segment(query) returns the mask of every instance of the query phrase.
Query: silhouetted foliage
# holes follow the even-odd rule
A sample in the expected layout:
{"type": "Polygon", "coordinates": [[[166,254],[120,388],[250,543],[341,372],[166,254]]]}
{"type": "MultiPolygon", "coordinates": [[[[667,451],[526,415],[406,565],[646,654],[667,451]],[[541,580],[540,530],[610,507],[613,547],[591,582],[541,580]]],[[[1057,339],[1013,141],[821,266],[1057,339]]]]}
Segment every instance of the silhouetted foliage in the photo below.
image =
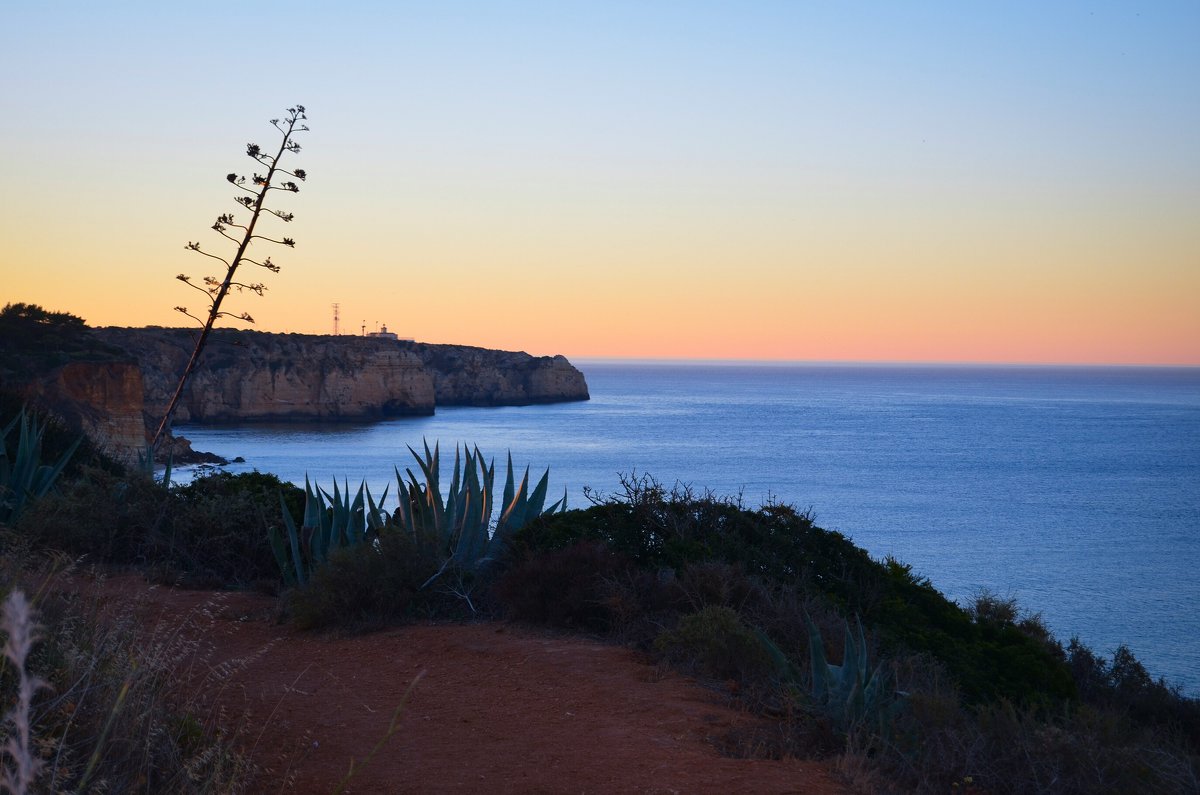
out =
{"type": "Polygon", "coordinates": [[[35,544],[89,557],[93,561],[146,566],[160,579],[192,585],[218,587],[259,585],[274,588],[278,581],[278,569],[267,541],[268,528],[279,521],[279,494],[292,506],[303,505],[303,491],[271,475],[256,472],[234,475],[220,471],[199,477],[187,485],[168,488],[138,473],[116,475],[93,469],[62,485],[59,494],[45,497],[17,523],[19,532],[35,544]]]}
{"type": "Polygon", "coordinates": [[[499,579],[496,585],[496,594],[514,618],[558,627],[607,631],[613,628],[614,615],[609,599],[608,581],[626,572],[631,567],[628,562],[601,543],[581,541],[569,546],[528,556],[512,565],[499,579]]]}
{"type": "Polygon", "coordinates": [[[70,313],[49,311],[36,304],[20,303],[8,303],[0,311],[0,384],[10,381],[25,382],[34,377],[45,374],[54,368],[73,361],[128,360],[128,355],[116,348],[96,340],[83,319],[70,313]]]}
{"type": "Polygon", "coordinates": [[[781,504],[768,505],[752,511],[731,500],[679,490],[668,491],[652,481],[627,483],[627,496],[535,523],[517,536],[518,549],[559,549],[583,540],[598,541],[651,571],[668,570],[676,577],[698,563],[733,566],[768,589],[794,590],[809,599],[818,599],[875,627],[886,649],[929,653],[946,665],[971,701],[1073,698],[1076,691],[1062,658],[1012,625],[973,621],[970,614],[936,590],[926,579],[915,576],[908,567],[893,561],[878,562],[839,533],[816,527],[810,517],[781,504]]]}
{"type": "Polygon", "coordinates": [[[188,381],[197,366],[214,325],[221,318],[228,317],[254,324],[254,318],[246,311],[236,314],[222,309],[223,303],[230,291],[249,292],[262,296],[267,287],[261,282],[235,280],[237,272],[242,264],[253,265],[277,274],[281,269],[268,256],[255,260],[248,255],[249,247],[257,240],[294,248],[295,240],[289,237],[273,238],[255,232],[258,222],[264,213],[286,223],[294,220],[294,214],[267,207],[264,203],[270,190],[298,193],[299,187],[295,180],[305,181],[307,174],[303,169],[286,170],[279,164],[285,153],[298,154],[302,148],[293,136],[310,128],[302,121],[307,119],[303,104],[288,108],[285,117],[270,122],[283,136],[275,155],[268,154],[256,143],[247,144],[246,154],[267,170],[265,174],[254,173],[250,179],[236,173],[226,174],[226,180],[247,195],[236,195],[234,201],[251,212],[244,224],[238,222],[233,214],[225,213],[218,216],[210,228],[237,246],[229,259],[205,250],[199,242],[188,242],[184,247],[225,265],[223,276],[203,276],[201,286],[193,283],[191,276],[180,273],[175,278],[204,295],[208,305],[203,318],[192,313],[184,306],[175,306],[176,310],[197,321],[202,329],[195,342],[193,350],[151,442],[156,449],[169,430],[174,413],[188,381]]]}

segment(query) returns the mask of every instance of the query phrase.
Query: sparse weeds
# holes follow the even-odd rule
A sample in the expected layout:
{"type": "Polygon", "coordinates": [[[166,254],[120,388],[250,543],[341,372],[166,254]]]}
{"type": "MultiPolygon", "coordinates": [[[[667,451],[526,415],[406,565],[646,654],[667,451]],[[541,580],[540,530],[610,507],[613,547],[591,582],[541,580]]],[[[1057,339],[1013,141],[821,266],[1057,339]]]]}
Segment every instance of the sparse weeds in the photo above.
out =
{"type": "Polygon", "coordinates": [[[128,615],[101,620],[96,604],[56,585],[47,587],[50,574],[45,571],[22,572],[8,566],[0,583],[11,601],[2,627],[11,646],[25,645],[25,655],[12,655],[0,676],[0,693],[16,719],[4,727],[10,759],[23,755],[19,786],[9,785],[16,792],[141,792],[218,793],[239,792],[247,777],[248,762],[233,751],[231,740],[216,724],[216,716],[180,692],[180,670],[195,650],[176,632],[148,637],[138,632],[128,615]],[[33,609],[21,609],[17,595],[25,590],[23,583],[34,584],[33,592],[41,594],[33,609]],[[35,677],[46,682],[34,698],[25,697],[35,677]],[[35,644],[27,639],[35,616],[41,632],[35,644]]]}

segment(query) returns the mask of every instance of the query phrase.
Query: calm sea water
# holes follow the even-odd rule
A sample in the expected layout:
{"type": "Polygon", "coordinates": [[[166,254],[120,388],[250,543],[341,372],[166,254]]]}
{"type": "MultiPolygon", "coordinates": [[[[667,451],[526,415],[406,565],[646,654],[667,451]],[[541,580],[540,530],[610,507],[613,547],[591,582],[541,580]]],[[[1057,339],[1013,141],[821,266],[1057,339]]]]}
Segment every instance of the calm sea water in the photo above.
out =
{"type": "Polygon", "coordinates": [[[771,497],[812,511],[819,525],[840,531],[878,557],[890,555],[911,564],[950,597],[962,601],[983,588],[1017,599],[1065,638],[1074,634],[1104,653],[1126,642],[1153,673],[1200,694],[1200,369],[641,364],[584,362],[591,402],[510,408],[444,408],[435,417],[402,419],[367,425],[188,427],[181,430],[197,448],[247,460],[231,471],[259,469],[302,484],[306,472],[327,487],[333,478],[366,479],[376,494],[392,478],[392,464],[412,465],[406,446],[439,439],[444,449],[466,441],[500,460],[510,450],[517,466],[550,467],[552,492],[567,489],[572,506],[586,505],[581,489],[617,492],[619,473],[649,473],[667,485],[678,481],[726,495],[741,494],[751,506],[771,497]]]}

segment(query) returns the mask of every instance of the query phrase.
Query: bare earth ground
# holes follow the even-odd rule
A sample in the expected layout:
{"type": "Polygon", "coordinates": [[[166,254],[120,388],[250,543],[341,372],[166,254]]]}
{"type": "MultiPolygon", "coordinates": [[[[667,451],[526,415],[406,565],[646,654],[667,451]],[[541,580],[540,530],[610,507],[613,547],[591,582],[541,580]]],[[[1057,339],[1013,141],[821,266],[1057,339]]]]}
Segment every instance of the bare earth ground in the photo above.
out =
{"type": "Polygon", "coordinates": [[[240,727],[240,740],[261,770],[252,792],[333,793],[353,760],[361,760],[385,737],[395,711],[416,679],[394,734],[346,787],[350,793],[844,793],[824,762],[732,759],[720,755],[713,742],[736,728],[751,728],[758,718],[730,706],[722,694],[643,662],[630,649],[499,623],[409,626],[361,636],[335,637],[299,632],[276,622],[276,599],[255,594],[188,591],[149,585],[138,576],[126,575],[79,586],[96,589],[112,610],[135,609],[158,642],[176,632],[199,643],[192,662],[193,687],[202,688],[203,698],[240,727]]]}

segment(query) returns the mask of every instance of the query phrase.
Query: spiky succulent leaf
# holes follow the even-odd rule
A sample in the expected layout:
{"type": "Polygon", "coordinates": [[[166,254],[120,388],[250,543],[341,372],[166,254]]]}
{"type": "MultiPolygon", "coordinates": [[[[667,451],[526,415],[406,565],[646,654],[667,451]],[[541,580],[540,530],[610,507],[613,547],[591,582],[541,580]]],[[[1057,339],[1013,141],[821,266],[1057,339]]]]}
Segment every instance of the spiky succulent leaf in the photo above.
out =
{"type": "Polygon", "coordinates": [[[35,414],[29,414],[23,409],[7,424],[0,435],[0,497],[4,498],[0,506],[0,521],[12,522],[19,516],[28,502],[43,497],[53,486],[82,441],[82,435],[52,464],[41,463],[42,441],[46,427],[35,414]],[[17,444],[10,456],[7,447],[7,437],[15,428],[19,430],[17,444]]]}
{"type": "Polygon", "coordinates": [[[538,516],[543,512],[548,486],[549,469],[547,469],[531,493],[526,507],[525,516],[525,521],[528,521],[538,516]]]}
{"type": "Polygon", "coordinates": [[[502,499],[501,510],[506,511],[511,504],[515,496],[514,477],[514,472],[511,455],[511,450],[507,455],[506,478],[502,499]]]}
{"type": "Polygon", "coordinates": [[[286,557],[280,554],[281,550],[276,552],[276,558],[280,563],[285,582],[291,580],[293,584],[298,584],[302,585],[307,582],[307,567],[306,562],[302,556],[298,532],[294,520],[282,493],[280,493],[280,500],[283,518],[291,552],[291,568],[287,564],[286,557]]]}

